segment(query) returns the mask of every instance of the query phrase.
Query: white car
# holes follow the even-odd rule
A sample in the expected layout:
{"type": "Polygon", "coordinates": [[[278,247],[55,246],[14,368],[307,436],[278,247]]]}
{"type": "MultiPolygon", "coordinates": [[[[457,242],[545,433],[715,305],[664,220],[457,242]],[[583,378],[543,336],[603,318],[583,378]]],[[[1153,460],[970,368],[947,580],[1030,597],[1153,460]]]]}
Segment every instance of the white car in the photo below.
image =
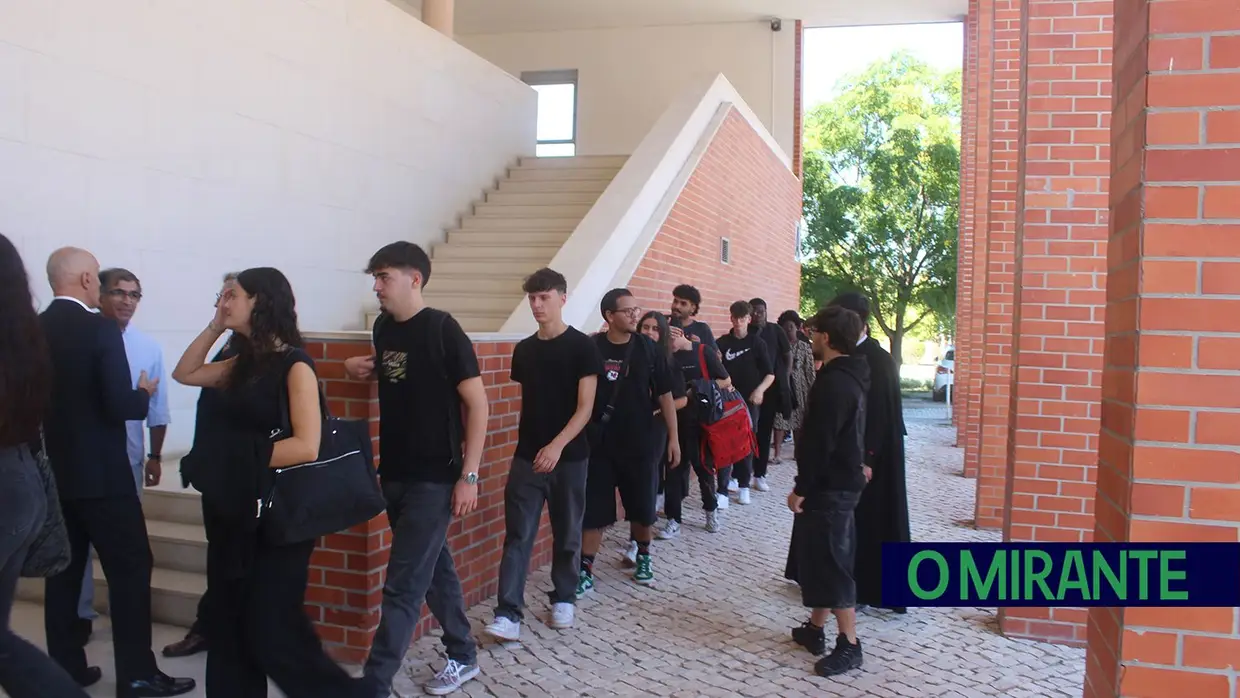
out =
{"type": "Polygon", "coordinates": [[[954,346],[949,346],[941,360],[937,364],[933,387],[933,401],[944,402],[948,399],[948,388],[954,385],[954,346]]]}

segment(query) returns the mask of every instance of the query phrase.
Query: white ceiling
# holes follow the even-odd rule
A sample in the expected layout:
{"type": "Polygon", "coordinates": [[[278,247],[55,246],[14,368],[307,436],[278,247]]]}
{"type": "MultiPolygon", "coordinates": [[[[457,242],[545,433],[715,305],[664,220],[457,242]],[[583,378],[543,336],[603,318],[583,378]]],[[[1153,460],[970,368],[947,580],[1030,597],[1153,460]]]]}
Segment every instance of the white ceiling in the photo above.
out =
{"type": "MultiPolygon", "coordinates": [[[[918,23],[962,20],[967,10],[967,0],[456,0],[455,29],[458,34],[475,34],[703,23],[760,21],[767,18],[802,19],[807,27],[918,23]]],[[[401,0],[411,5],[420,5],[420,0],[401,0]]]]}

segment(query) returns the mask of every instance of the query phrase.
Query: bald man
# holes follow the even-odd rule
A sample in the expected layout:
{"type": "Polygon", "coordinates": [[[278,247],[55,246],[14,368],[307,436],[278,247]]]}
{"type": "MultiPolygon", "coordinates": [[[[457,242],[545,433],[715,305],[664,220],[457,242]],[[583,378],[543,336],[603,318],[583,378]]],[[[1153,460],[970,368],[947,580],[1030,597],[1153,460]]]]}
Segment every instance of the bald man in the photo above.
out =
{"type": "Polygon", "coordinates": [[[194,689],[194,680],[172,678],[159,671],[151,647],[151,571],[153,562],[144,520],[127,453],[126,421],[144,419],[158,382],[141,373],[135,389],[118,324],[96,312],[100,298],[99,264],[93,255],[79,248],[63,248],[52,254],[46,267],[55,298],[40,317],[55,368],[52,400],[44,421],[48,454],[57,482],[72,554],[69,568],[46,581],[45,620],[48,654],[85,687],[100,680],[101,668],[88,666],[84,649],[86,638],[78,631],[78,606],[89,547],[93,545],[108,580],[118,698],[137,698],[181,695],[194,689]]]}

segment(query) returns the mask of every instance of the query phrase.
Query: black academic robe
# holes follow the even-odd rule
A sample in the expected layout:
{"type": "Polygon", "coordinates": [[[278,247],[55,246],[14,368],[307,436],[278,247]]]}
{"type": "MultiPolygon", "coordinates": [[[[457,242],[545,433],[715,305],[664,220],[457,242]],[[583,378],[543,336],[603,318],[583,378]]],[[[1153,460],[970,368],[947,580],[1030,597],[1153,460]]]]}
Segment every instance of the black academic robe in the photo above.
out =
{"type": "MultiPolygon", "coordinates": [[[[907,433],[904,422],[898,369],[890,354],[874,339],[868,338],[858,346],[858,352],[866,358],[870,368],[871,383],[867,395],[865,449],[865,463],[873,469],[872,479],[863,491],[855,513],[857,547],[854,568],[858,604],[882,607],[882,544],[886,542],[907,542],[911,540],[907,500],[904,439],[907,433]]],[[[792,553],[796,545],[795,539],[791,544],[785,574],[786,579],[797,581],[796,561],[792,553]]]]}

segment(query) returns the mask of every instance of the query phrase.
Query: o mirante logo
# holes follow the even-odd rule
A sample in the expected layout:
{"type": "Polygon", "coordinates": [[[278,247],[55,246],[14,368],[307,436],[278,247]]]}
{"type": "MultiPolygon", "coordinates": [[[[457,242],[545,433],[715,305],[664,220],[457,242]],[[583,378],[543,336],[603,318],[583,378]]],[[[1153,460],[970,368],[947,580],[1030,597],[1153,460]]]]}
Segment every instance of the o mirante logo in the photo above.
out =
{"type": "Polygon", "coordinates": [[[883,599],[886,606],[1157,606],[1232,607],[1240,605],[1240,544],[1207,543],[1129,544],[1013,543],[1009,544],[913,543],[883,545],[883,599]]]}

